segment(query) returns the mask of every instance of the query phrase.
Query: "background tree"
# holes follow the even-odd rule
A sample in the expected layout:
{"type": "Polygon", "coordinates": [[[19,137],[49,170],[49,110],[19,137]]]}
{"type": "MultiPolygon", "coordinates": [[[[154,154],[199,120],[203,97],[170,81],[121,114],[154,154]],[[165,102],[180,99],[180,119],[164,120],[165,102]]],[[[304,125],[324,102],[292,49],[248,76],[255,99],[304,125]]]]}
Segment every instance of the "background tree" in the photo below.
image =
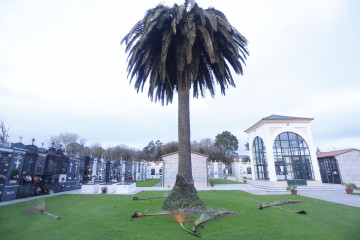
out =
{"type": "Polygon", "coordinates": [[[219,159],[225,163],[229,163],[231,162],[231,158],[235,155],[237,155],[236,151],[238,150],[238,142],[237,138],[228,131],[225,131],[220,134],[218,134],[215,138],[215,143],[221,150],[221,159],[219,159]]]}
{"type": "Polygon", "coordinates": [[[177,152],[179,150],[179,146],[178,142],[172,141],[174,142],[171,142],[167,143],[162,146],[162,155],[168,154],[170,153],[177,152]]]}
{"type": "Polygon", "coordinates": [[[198,142],[194,141],[192,144],[192,150],[196,151],[200,153],[208,155],[210,160],[216,160],[220,159],[220,156],[221,150],[215,143],[215,141],[210,138],[203,138],[198,142]]]}
{"type": "Polygon", "coordinates": [[[7,142],[9,136],[8,134],[10,127],[9,123],[8,125],[4,120],[1,120],[0,123],[0,141],[4,143],[5,142],[7,142]]]}
{"type": "Polygon", "coordinates": [[[215,81],[219,84],[222,95],[229,86],[235,86],[231,73],[230,66],[237,73],[243,74],[242,64],[248,53],[246,46],[248,41],[233,27],[229,23],[223,13],[213,8],[203,10],[193,1],[186,0],[184,5],[179,6],[175,3],[172,8],[162,5],[148,10],[143,19],[138,22],[122,40],[126,45],[126,52],[129,52],[128,61],[128,73],[131,81],[135,77],[135,87],[138,91],[143,90],[145,83],[149,79],[149,86],[148,95],[151,100],[159,100],[162,104],[172,102],[174,93],[178,92],[178,125],[179,161],[177,179],[170,195],[165,201],[163,206],[165,209],[182,208],[196,205],[200,208],[206,208],[199,198],[193,183],[191,162],[189,105],[190,89],[193,88],[193,97],[204,96],[207,88],[213,97],[215,93],[215,81]]]}
{"type": "Polygon", "coordinates": [[[85,144],[86,140],[80,137],[78,134],[74,133],[70,133],[66,132],[67,133],[61,133],[57,136],[50,136],[50,138],[47,142],[48,146],[51,147],[53,142],[56,149],[60,148],[60,145],[64,148],[66,153],[71,153],[75,154],[80,153],[81,147],[82,149],[82,144],[85,144]]]}
{"type": "Polygon", "coordinates": [[[249,151],[249,142],[247,142],[243,145],[245,146],[245,150],[248,151],[249,151]]]}

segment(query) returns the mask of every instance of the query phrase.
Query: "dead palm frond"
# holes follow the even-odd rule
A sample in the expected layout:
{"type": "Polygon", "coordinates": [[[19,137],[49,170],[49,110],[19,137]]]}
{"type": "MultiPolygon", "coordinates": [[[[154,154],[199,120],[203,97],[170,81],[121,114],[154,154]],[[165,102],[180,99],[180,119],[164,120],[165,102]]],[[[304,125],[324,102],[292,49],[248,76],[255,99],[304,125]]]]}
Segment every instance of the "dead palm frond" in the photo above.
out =
{"type": "Polygon", "coordinates": [[[306,214],[308,213],[304,210],[298,211],[294,211],[283,208],[278,206],[279,205],[292,204],[299,203],[303,203],[303,201],[289,200],[277,202],[266,204],[268,203],[263,203],[255,200],[251,200],[258,203],[261,205],[257,208],[260,210],[261,210],[266,207],[272,207],[280,209],[286,211],[299,214],[306,214]]]}
{"type": "Polygon", "coordinates": [[[201,238],[202,237],[198,234],[196,234],[196,233],[189,230],[184,227],[183,223],[187,221],[191,221],[191,220],[187,218],[187,214],[185,212],[179,211],[174,211],[171,213],[175,221],[179,223],[182,228],[189,233],[197,237],[201,238]]]}
{"type": "Polygon", "coordinates": [[[44,200],[39,200],[35,202],[34,202],[29,205],[29,208],[27,212],[29,214],[36,214],[43,213],[53,217],[57,219],[59,219],[61,218],[57,216],[50,213],[46,211],[45,210],[45,204],[44,200]]]}
{"type": "Polygon", "coordinates": [[[139,198],[135,196],[134,198],[133,196],[133,201],[142,200],[156,199],[159,198],[167,198],[169,194],[167,193],[166,192],[163,196],[157,197],[142,198],[139,198]]]}
{"type": "Polygon", "coordinates": [[[164,215],[168,215],[171,213],[167,212],[152,213],[148,213],[144,212],[145,213],[137,212],[137,211],[130,217],[133,218],[137,218],[147,216],[155,216],[164,215]]]}
{"type": "Polygon", "coordinates": [[[222,216],[232,216],[238,213],[244,212],[242,211],[206,211],[208,212],[203,212],[198,219],[195,220],[192,231],[195,232],[196,232],[196,227],[202,223],[209,221],[222,216]]]}
{"type": "Polygon", "coordinates": [[[263,208],[277,206],[277,205],[292,204],[299,203],[303,203],[303,201],[291,200],[289,200],[283,201],[270,203],[266,204],[268,203],[263,203],[255,200],[251,200],[258,203],[260,203],[260,207],[259,205],[258,209],[262,210],[263,208]]]}

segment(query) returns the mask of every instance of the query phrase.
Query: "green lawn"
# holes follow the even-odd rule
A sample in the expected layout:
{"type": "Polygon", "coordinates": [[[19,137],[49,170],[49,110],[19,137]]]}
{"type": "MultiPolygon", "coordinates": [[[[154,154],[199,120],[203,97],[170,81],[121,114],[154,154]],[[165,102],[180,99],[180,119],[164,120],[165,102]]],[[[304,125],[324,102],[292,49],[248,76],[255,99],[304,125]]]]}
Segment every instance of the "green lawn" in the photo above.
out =
{"type": "Polygon", "coordinates": [[[145,180],[140,180],[136,182],[136,187],[152,187],[156,185],[157,183],[161,182],[161,179],[147,179],[144,181],[145,180]]]}
{"type": "MultiPolygon", "coordinates": [[[[23,213],[30,202],[26,202],[0,207],[0,229],[1,239],[18,240],[77,239],[81,240],[102,239],[180,239],[184,240],[196,238],[182,230],[178,223],[174,222],[170,216],[159,216],[138,218],[131,221],[130,217],[134,211],[145,212],[157,212],[161,210],[163,199],[155,199],[144,201],[132,201],[133,195],[112,195],[108,194],[88,195],[74,195],[66,194],[45,198],[47,211],[61,217],[59,221],[45,214],[37,215],[24,215],[23,213]]],[[[208,206],[215,209],[224,209],[245,212],[232,216],[222,217],[203,224],[204,228],[198,228],[198,233],[205,239],[236,239],[259,240],[271,239],[328,240],[359,239],[360,233],[360,208],[353,207],[299,196],[285,195],[273,195],[257,196],[241,191],[199,191],[199,195],[208,206]],[[301,215],[287,212],[274,208],[269,208],[262,210],[257,209],[258,204],[251,201],[252,199],[264,202],[269,202],[285,200],[303,200],[304,203],[283,206],[289,209],[296,210],[306,210],[309,214],[301,215]]],[[[164,195],[164,191],[147,191],[135,195],[141,198],[164,195]]],[[[191,222],[186,222],[185,227],[190,228],[191,222]]]]}

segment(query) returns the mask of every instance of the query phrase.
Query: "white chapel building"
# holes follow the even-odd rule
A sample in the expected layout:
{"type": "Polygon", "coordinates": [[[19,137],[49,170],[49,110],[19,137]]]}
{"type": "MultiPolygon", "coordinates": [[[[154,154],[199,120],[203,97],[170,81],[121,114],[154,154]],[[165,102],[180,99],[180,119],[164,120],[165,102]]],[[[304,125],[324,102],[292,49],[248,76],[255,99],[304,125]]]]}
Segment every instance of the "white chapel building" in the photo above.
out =
{"type": "Polygon", "coordinates": [[[276,115],[272,115],[262,119],[245,131],[248,136],[253,184],[271,186],[303,185],[313,186],[322,184],[316,153],[316,149],[313,141],[310,122],[315,119],[311,118],[292,117],[276,115]]]}

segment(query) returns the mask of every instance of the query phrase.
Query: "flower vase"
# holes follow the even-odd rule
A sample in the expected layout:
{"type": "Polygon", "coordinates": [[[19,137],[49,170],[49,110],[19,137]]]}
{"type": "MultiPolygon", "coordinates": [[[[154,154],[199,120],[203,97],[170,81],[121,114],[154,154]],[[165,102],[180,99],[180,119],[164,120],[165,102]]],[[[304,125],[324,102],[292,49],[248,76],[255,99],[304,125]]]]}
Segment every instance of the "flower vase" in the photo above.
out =
{"type": "Polygon", "coordinates": [[[353,189],[345,189],[346,193],[349,194],[353,194],[353,189]]]}

